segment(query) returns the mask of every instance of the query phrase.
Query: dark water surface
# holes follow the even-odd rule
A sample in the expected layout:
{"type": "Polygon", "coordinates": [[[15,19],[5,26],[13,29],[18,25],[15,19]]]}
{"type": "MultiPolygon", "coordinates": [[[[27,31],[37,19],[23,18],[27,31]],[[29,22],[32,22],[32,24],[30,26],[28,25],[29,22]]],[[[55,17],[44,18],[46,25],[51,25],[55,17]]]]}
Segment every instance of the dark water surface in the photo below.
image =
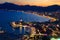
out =
{"type": "MultiPolygon", "coordinates": [[[[14,32],[11,26],[10,27],[10,22],[15,21],[19,21],[21,19],[26,22],[42,22],[50,20],[47,18],[41,17],[43,16],[39,16],[32,14],[27,14],[22,12],[12,11],[0,10],[0,28],[1,26],[3,31],[4,29],[8,34],[7,35],[11,36],[9,37],[14,37],[12,36],[16,37],[12,34],[15,33],[17,31],[14,32]]],[[[20,33],[18,32],[17,32],[18,34],[20,33]]],[[[1,35],[0,37],[1,39],[1,35]]]]}

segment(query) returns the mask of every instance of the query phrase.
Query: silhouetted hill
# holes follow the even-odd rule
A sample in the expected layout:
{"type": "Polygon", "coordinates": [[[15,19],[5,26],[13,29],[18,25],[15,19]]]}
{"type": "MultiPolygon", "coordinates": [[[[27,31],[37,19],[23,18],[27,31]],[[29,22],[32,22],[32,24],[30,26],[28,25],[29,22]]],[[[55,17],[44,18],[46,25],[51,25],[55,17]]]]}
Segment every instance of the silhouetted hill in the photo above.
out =
{"type": "Polygon", "coordinates": [[[57,11],[59,10],[60,12],[60,6],[56,5],[49,6],[47,7],[37,6],[33,6],[25,5],[23,6],[11,3],[6,2],[2,4],[0,4],[0,9],[4,9],[13,10],[19,10],[30,11],[43,12],[48,11],[46,12],[57,11]]]}
{"type": "Polygon", "coordinates": [[[53,5],[46,7],[47,9],[47,11],[58,11],[59,10],[60,12],[60,6],[58,5],[53,5]]]}

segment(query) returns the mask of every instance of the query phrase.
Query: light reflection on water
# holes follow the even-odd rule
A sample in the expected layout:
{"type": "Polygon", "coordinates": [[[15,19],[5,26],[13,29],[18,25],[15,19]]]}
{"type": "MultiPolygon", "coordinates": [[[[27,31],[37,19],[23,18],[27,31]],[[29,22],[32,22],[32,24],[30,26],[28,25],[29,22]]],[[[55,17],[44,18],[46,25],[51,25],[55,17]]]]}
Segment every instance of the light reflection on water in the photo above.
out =
{"type": "MultiPolygon", "coordinates": [[[[32,14],[28,14],[20,12],[12,11],[8,11],[0,10],[0,27],[3,27],[1,28],[7,32],[6,36],[7,35],[12,38],[16,37],[15,36],[14,34],[15,32],[18,33],[19,35],[19,31],[16,31],[19,30],[18,28],[14,33],[14,31],[12,29],[11,25],[10,27],[10,22],[15,21],[19,21],[21,19],[26,22],[42,22],[50,20],[47,18],[41,17],[43,16],[39,16],[32,14]]],[[[23,33],[22,31],[21,35],[23,33]]],[[[1,37],[1,36],[0,35],[0,37],[1,37]]]]}

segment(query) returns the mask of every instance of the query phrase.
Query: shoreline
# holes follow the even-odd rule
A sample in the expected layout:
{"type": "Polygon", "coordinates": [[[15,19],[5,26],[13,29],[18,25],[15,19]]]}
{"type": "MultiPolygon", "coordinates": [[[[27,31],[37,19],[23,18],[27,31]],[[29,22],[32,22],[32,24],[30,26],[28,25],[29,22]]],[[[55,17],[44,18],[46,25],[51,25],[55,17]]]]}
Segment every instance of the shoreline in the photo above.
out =
{"type": "MultiPolygon", "coordinates": [[[[47,16],[43,14],[43,15],[33,12],[32,13],[27,11],[28,12],[23,11],[13,10],[8,10],[6,9],[4,10],[11,11],[21,12],[29,14],[33,14],[39,16],[41,16],[45,18],[49,18],[51,23],[52,22],[53,22],[57,20],[57,19],[50,16],[47,16]]],[[[0,10],[1,10],[1,9],[0,8],[0,10]]],[[[3,10],[3,9],[2,8],[2,10],[3,10]]]]}

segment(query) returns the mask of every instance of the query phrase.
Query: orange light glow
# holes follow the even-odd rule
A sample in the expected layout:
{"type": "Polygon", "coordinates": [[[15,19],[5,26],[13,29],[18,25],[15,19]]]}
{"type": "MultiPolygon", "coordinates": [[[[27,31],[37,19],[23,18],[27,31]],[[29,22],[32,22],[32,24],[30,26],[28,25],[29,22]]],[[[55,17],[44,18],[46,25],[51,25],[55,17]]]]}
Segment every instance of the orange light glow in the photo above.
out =
{"type": "Polygon", "coordinates": [[[28,0],[30,1],[25,0],[27,1],[23,0],[24,1],[20,0],[22,1],[19,0],[19,2],[15,2],[15,4],[22,5],[30,5],[41,6],[45,6],[56,5],[60,5],[60,0],[56,0],[58,1],[54,0],[28,0]]]}

